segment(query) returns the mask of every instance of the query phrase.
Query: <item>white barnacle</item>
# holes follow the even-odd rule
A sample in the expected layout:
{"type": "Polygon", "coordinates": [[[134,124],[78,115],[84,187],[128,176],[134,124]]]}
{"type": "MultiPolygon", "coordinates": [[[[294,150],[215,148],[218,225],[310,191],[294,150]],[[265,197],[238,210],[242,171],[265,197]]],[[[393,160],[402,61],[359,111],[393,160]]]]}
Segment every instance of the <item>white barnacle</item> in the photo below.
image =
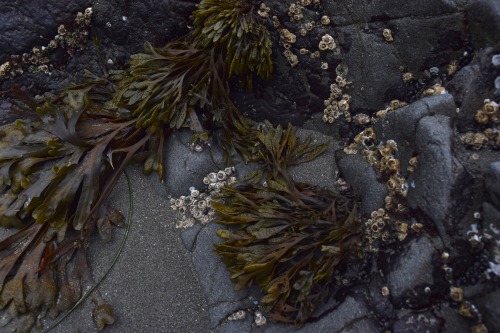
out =
{"type": "Polygon", "coordinates": [[[226,174],[223,170],[221,170],[217,172],[217,180],[221,181],[226,179],[227,175],[226,174]]]}
{"type": "Polygon", "coordinates": [[[218,178],[216,173],[214,172],[210,173],[209,172],[208,176],[207,176],[210,183],[214,183],[217,182],[217,178],[218,178]]]}

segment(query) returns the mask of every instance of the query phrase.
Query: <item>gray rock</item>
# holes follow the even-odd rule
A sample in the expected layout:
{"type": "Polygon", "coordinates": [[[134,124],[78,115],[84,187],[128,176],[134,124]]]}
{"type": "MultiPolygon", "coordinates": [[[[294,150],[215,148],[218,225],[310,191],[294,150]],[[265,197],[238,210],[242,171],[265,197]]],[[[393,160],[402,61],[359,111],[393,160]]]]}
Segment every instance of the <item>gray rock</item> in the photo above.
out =
{"type": "Polygon", "coordinates": [[[419,121],[416,131],[416,151],[418,155],[418,169],[409,176],[408,183],[410,184],[408,192],[408,203],[412,209],[418,208],[431,218],[435,224],[443,240],[447,241],[448,237],[446,233],[447,229],[453,229],[452,214],[453,203],[452,196],[463,185],[462,178],[464,177],[465,171],[459,162],[453,155],[451,146],[452,132],[449,117],[438,115],[434,116],[426,116],[419,121]]]}
{"type": "MultiPolygon", "coordinates": [[[[197,276],[197,272],[191,260],[191,254],[185,249],[175,228],[174,218],[175,212],[169,209],[167,201],[157,195],[151,187],[151,180],[144,176],[138,165],[133,165],[127,169],[131,182],[133,198],[133,214],[129,233],[122,252],[116,264],[98,289],[104,298],[111,306],[116,319],[115,323],[106,328],[106,332],[118,333],[131,332],[204,332],[210,323],[206,298],[197,276]]],[[[114,229],[111,242],[104,243],[95,237],[89,249],[89,260],[95,282],[102,277],[109,268],[125,233],[125,228],[114,229]]],[[[89,298],[51,332],[59,333],[76,332],[97,332],[92,318],[93,302],[89,298]]],[[[129,209],[129,193],[126,179],[122,176],[110,197],[110,204],[126,215],[129,209]]],[[[32,332],[40,332],[34,328],[32,332]]],[[[4,333],[6,328],[0,328],[4,333]]]]}
{"type": "Polygon", "coordinates": [[[404,314],[400,316],[398,320],[394,323],[393,328],[393,333],[415,333],[419,332],[434,333],[441,333],[441,322],[435,315],[430,312],[408,313],[404,313],[407,311],[403,311],[404,314]]]}
{"type": "Polygon", "coordinates": [[[460,69],[446,86],[446,89],[454,96],[459,112],[455,118],[457,119],[457,128],[460,132],[473,131],[477,131],[477,125],[473,119],[476,113],[481,107],[484,100],[493,98],[495,89],[494,82],[496,76],[500,75],[500,68],[493,66],[491,59],[493,55],[500,52],[500,44],[494,48],[488,47],[478,52],[470,64],[460,69]]]}
{"type": "Polygon", "coordinates": [[[175,197],[189,194],[189,188],[193,186],[198,189],[204,189],[203,179],[208,173],[217,171],[225,167],[223,160],[222,151],[217,147],[213,145],[209,147],[205,146],[203,152],[197,152],[191,149],[189,144],[192,134],[190,130],[182,130],[173,133],[166,139],[164,153],[165,177],[164,185],[168,193],[175,197]]]}
{"type": "Polygon", "coordinates": [[[477,48],[480,48],[493,45],[498,43],[500,34],[500,3],[495,0],[481,0],[472,2],[468,7],[467,11],[469,22],[469,28],[472,34],[472,38],[477,48]]]}
{"type": "Polygon", "coordinates": [[[438,314],[444,321],[444,326],[442,332],[445,333],[470,333],[470,324],[466,318],[458,314],[457,309],[454,309],[447,306],[442,306],[438,314]]]}
{"type": "Polygon", "coordinates": [[[246,289],[239,291],[234,290],[234,285],[230,280],[230,274],[226,267],[217,255],[213,251],[213,243],[219,243],[220,241],[216,234],[217,230],[222,229],[219,225],[212,223],[202,228],[197,237],[195,246],[192,252],[192,260],[204,293],[206,295],[209,308],[209,315],[212,328],[216,327],[218,324],[232,312],[236,311],[240,306],[238,302],[242,301],[247,298],[248,292],[246,289]]]}
{"type": "Polygon", "coordinates": [[[326,187],[331,190],[335,190],[335,175],[337,168],[335,161],[335,149],[339,147],[339,141],[334,141],[331,137],[312,130],[298,129],[297,134],[298,138],[303,140],[311,135],[312,140],[312,144],[325,143],[329,144],[329,148],[321,155],[309,162],[290,167],[289,170],[290,174],[295,181],[308,183],[322,187],[326,187]]]}
{"type": "Polygon", "coordinates": [[[386,186],[378,181],[376,172],[362,156],[358,154],[350,155],[345,154],[339,150],[336,155],[337,163],[342,176],[344,177],[347,183],[351,185],[353,190],[356,195],[360,196],[362,204],[360,210],[361,214],[368,217],[373,211],[384,206],[384,200],[387,193],[386,186]]]}
{"type": "Polygon", "coordinates": [[[198,235],[203,226],[201,223],[197,223],[193,226],[181,232],[181,239],[184,245],[189,251],[193,251],[196,241],[198,235]]]}
{"type": "Polygon", "coordinates": [[[372,275],[371,280],[369,284],[369,296],[371,307],[375,312],[379,316],[386,319],[392,319],[394,310],[394,308],[392,304],[387,297],[382,296],[382,288],[385,287],[381,277],[377,274],[378,275],[372,275]]]}
{"type": "MultiPolygon", "coordinates": [[[[354,297],[348,296],[341,304],[330,313],[313,322],[307,323],[300,329],[295,331],[299,333],[316,332],[326,332],[373,333],[379,332],[379,329],[375,321],[371,320],[370,312],[366,304],[361,300],[354,297]]],[[[270,324],[264,327],[264,331],[267,333],[285,333],[290,332],[290,327],[282,324],[270,324]]]]}
{"type": "MultiPolygon", "coordinates": [[[[393,44],[397,51],[398,58],[405,67],[405,71],[409,71],[419,78],[422,78],[421,74],[424,70],[428,70],[432,67],[438,67],[453,60],[459,59],[463,54],[463,50],[464,46],[467,42],[467,29],[465,15],[461,11],[450,13],[445,10],[441,11],[437,10],[431,15],[425,18],[415,16],[407,17],[397,20],[389,21],[387,25],[393,30],[394,41],[393,44]]],[[[428,9],[440,5],[438,1],[428,1],[433,3],[428,9]]]]}
{"type": "Polygon", "coordinates": [[[412,240],[408,245],[403,252],[401,252],[387,268],[386,274],[391,300],[395,303],[402,303],[408,295],[413,292],[422,289],[423,286],[432,286],[434,282],[432,271],[432,256],[436,250],[432,242],[426,236],[421,238],[412,240]]]}
{"type": "Polygon", "coordinates": [[[482,297],[477,298],[474,303],[478,308],[481,314],[482,314],[483,320],[489,331],[494,332],[500,327],[500,289],[499,289],[482,297]]]}
{"type": "Polygon", "coordinates": [[[437,96],[423,98],[407,106],[395,110],[389,113],[382,119],[378,120],[374,127],[378,138],[383,142],[390,139],[395,140],[398,146],[398,150],[396,156],[400,161],[402,170],[404,174],[409,160],[414,154],[416,150],[415,143],[416,143],[417,127],[418,122],[424,117],[438,114],[452,117],[456,115],[456,108],[453,97],[450,93],[437,96]]]}
{"type": "Polygon", "coordinates": [[[489,195],[489,199],[496,207],[500,207],[500,160],[495,162],[491,163],[484,177],[485,183],[485,189],[489,195]]]}

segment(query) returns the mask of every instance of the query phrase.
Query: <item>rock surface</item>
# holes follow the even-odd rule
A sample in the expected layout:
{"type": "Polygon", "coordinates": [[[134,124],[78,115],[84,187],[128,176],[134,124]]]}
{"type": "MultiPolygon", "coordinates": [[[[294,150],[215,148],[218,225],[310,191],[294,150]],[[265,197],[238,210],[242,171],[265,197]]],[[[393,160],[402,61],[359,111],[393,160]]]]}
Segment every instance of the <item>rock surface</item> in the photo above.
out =
{"type": "MultiPolygon", "coordinates": [[[[485,127],[474,122],[474,116],[485,98],[496,99],[494,79],[500,76],[500,67],[492,62],[492,57],[499,54],[500,18],[499,2],[495,0],[349,1],[322,1],[322,5],[303,8],[304,19],[292,24],[287,14],[291,1],[267,0],[267,4],[283,26],[298,36],[291,50],[298,56],[299,64],[292,68],[283,56],[284,46],[270,20],[265,21],[273,40],[273,78],[259,82],[251,93],[232,85],[232,97],[242,113],[255,120],[268,119],[275,123],[300,125],[299,136],[312,135],[316,142],[330,142],[330,149],[316,160],[290,169],[294,178],[336,190],[337,170],[360,199],[364,223],[375,209],[383,207],[388,193],[383,178],[361,154],[347,155],[340,150],[365,127],[348,122],[343,115],[333,124],[319,123],[330,86],[340,71],[352,84],[343,91],[351,95],[350,115],[364,113],[371,117],[394,99],[404,100],[408,105],[390,112],[373,125],[379,145],[394,139],[399,147],[394,156],[401,162],[400,175],[408,183],[407,212],[391,219],[407,223],[407,234],[400,240],[395,237],[378,245],[377,252],[367,252],[366,279],[360,279],[357,292],[351,290],[323,305],[320,314],[296,332],[470,332],[473,326],[484,323],[491,333],[499,330],[498,300],[500,267],[499,233],[500,189],[499,152],[488,148],[470,150],[460,143],[460,135],[467,131],[484,131],[485,127]],[[337,43],[337,50],[320,52],[320,59],[312,59],[310,53],[318,50],[318,42],[325,33],[331,34],[337,43]],[[464,318],[457,310],[469,301],[478,311],[475,319],[464,318]],[[448,93],[422,98],[422,92],[437,83],[443,85],[448,93]],[[464,287],[464,299],[456,302],[450,295],[451,286],[464,287]],[[302,37],[299,32],[306,22],[315,20],[317,26],[302,37]],[[418,156],[418,165],[413,174],[406,170],[411,156],[418,156]],[[394,42],[387,42],[381,34],[385,28],[392,31],[394,42]],[[330,16],[331,25],[320,25],[322,15],[330,16]],[[411,73],[413,78],[404,82],[403,73],[411,73]],[[305,48],[310,52],[300,55],[300,48],[305,48]],[[329,64],[327,70],[321,69],[322,62],[329,64]],[[385,286],[390,294],[382,295],[385,286]]],[[[264,327],[257,327],[254,320],[259,307],[260,294],[257,288],[235,292],[224,265],[214,253],[212,243],[218,242],[216,224],[200,225],[182,231],[174,228],[180,215],[170,209],[169,196],[187,195],[191,186],[203,189],[203,175],[224,167],[218,145],[205,146],[200,154],[189,147],[190,132],[174,133],[167,141],[164,156],[167,167],[165,184],[159,184],[156,174],[145,178],[137,167],[129,168],[134,190],[134,211],[132,229],[118,264],[100,287],[102,295],[113,307],[117,320],[105,332],[290,332],[290,326],[268,322],[264,327]],[[246,311],[245,319],[230,321],[227,317],[240,310],[246,311]]],[[[92,1],[81,0],[63,1],[6,1],[0,9],[0,65],[12,55],[31,51],[33,47],[47,44],[56,33],[58,25],[72,20],[76,13],[92,5],[94,13],[90,35],[100,40],[101,50],[97,51],[89,37],[87,48],[70,56],[64,49],[50,54],[50,74],[26,72],[14,78],[0,78],[0,91],[17,84],[34,95],[61,88],[81,78],[84,69],[100,75],[104,70],[127,68],[131,54],[141,52],[147,40],[157,47],[189,31],[190,15],[198,1],[167,0],[147,2],[108,0],[92,1]]],[[[118,229],[109,245],[96,240],[91,252],[94,276],[98,278],[104,274],[124,232],[118,229]]],[[[55,332],[95,332],[91,317],[92,303],[87,301],[56,328],[55,332]]],[[[126,213],[128,207],[128,192],[123,179],[117,186],[111,202],[126,213]]],[[[0,98],[0,121],[9,122],[12,104],[3,94],[0,98]]],[[[258,166],[237,162],[238,176],[258,166]]]]}

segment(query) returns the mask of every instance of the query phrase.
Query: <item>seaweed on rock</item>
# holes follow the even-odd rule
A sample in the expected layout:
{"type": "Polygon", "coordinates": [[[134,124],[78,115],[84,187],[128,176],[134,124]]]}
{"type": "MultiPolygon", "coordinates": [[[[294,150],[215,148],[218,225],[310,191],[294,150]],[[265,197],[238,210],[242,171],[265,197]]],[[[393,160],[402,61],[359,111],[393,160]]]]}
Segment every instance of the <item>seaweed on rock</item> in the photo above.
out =
{"type": "MultiPolygon", "coordinates": [[[[127,165],[134,160],[143,161],[145,173],[157,172],[163,180],[163,145],[165,136],[184,125],[193,128],[195,139],[208,139],[207,128],[222,127],[226,139],[221,141],[229,157],[236,150],[248,160],[259,159],[254,144],[256,132],[251,121],[242,116],[229,98],[229,79],[236,74],[250,88],[254,75],[266,78],[271,74],[271,44],[267,30],[259,24],[255,15],[253,1],[218,1],[202,0],[194,14],[196,28],[191,33],[158,49],[147,44],[145,53],[132,56],[131,66],[128,70],[111,72],[104,78],[92,77],[82,84],[70,86],[52,98],[39,103],[30,99],[26,93],[13,89],[4,93],[13,93],[26,103],[20,120],[0,128],[0,225],[19,228],[18,232],[0,242],[0,308],[3,325],[18,332],[29,332],[34,325],[41,327],[39,319],[48,314],[51,318],[70,308],[77,302],[86,286],[93,283],[87,261],[87,251],[90,235],[97,230],[104,240],[110,237],[110,223],[119,223],[120,214],[105,205],[105,201],[127,165]]],[[[113,322],[112,310],[97,293],[95,300],[94,320],[99,329],[113,322]]]]}
{"type": "Polygon", "coordinates": [[[328,289],[335,288],[334,275],[341,267],[361,262],[362,225],[359,220],[356,201],[325,189],[294,181],[287,171],[287,166],[310,160],[324,151],[327,145],[311,144],[310,138],[300,142],[291,126],[286,130],[266,125],[258,134],[259,154],[267,167],[266,186],[256,184],[264,175],[260,173],[251,175],[255,182],[246,182],[224,187],[218,201],[211,203],[220,219],[218,223],[234,228],[219,230],[217,235],[225,241],[215,245],[216,253],[220,255],[231,273],[231,280],[236,283],[237,290],[256,282],[264,293],[260,303],[269,312],[272,319],[302,325],[310,317],[316,306],[326,295],[328,289]]]}
{"type": "MultiPolygon", "coordinates": [[[[141,150],[151,135],[148,131],[134,127],[135,120],[104,102],[114,93],[114,82],[104,79],[94,78],[83,84],[67,88],[54,99],[45,101],[35,108],[39,121],[18,121],[0,128],[0,166],[1,174],[0,223],[5,227],[14,226],[22,230],[0,242],[1,259],[0,270],[0,307],[8,318],[7,323],[17,317],[11,324],[28,328],[30,322],[34,322],[35,314],[48,314],[53,318],[58,312],[68,310],[78,299],[85,284],[92,283],[86,257],[89,237],[96,228],[96,220],[119,223],[121,215],[103,205],[118,178],[135,153],[141,150]]],[[[105,239],[110,237],[101,233],[105,239]]],[[[28,108],[27,113],[34,110],[28,108]]],[[[30,115],[25,118],[34,118],[30,115]]]]}

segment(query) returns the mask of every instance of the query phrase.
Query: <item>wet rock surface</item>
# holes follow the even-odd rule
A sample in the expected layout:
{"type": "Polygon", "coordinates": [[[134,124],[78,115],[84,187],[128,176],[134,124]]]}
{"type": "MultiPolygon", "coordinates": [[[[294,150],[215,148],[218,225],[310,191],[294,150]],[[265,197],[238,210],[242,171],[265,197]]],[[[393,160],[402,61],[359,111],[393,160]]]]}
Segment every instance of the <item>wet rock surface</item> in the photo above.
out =
{"type": "MultiPolygon", "coordinates": [[[[489,332],[499,331],[500,219],[500,153],[490,148],[470,149],[461,144],[459,137],[468,130],[483,131],[487,126],[477,124],[473,119],[486,97],[495,100],[494,79],[500,75],[500,67],[492,62],[492,57],[500,53],[499,3],[495,0],[383,1],[322,1],[322,6],[304,8],[304,19],[298,23],[290,23],[287,12],[290,2],[268,0],[267,4],[282,25],[297,35],[297,41],[290,49],[298,56],[299,64],[292,68],[284,58],[278,30],[267,20],[273,40],[274,75],[269,81],[259,81],[251,93],[233,85],[232,96],[242,113],[256,121],[268,119],[275,123],[303,125],[300,136],[312,135],[316,142],[330,142],[330,149],[315,161],[292,168],[294,178],[338,191],[337,176],[343,177],[360,203],[365,222],[375,210],[384,207],[388,192],[385,178],[361,154],[347,154],[342,150],[365,126],[355,125],[342,117],[333,124],[318,123],[339,67],[351,85],[345,91],[352,96],[350,114],[364,113],[377,119],[373,127],[377,135],[377,146],[393,139],[397,144],[396,158],[400,161],[400,173],[407,185],[406,211],[393,219],[407,223],[407,234],[379,246],[378,252],[365,254],[376,263],[358,285],[360,292],[349,292],[337,299],[330,298],[321,308],[321,313],[296,332],[469,332],[483,323],[489,332]],[[301,47],[315,52],[324,33],[332,34],[339,47],[333,52],[320,52],[319,60],[300,52],[301,47]],[[389,106],[395,98],[409,104],[391,111],[383,118],[376,118],[376,112],[389,106]],[[439,82],[446,89],[441,95],[424,97],[422,92],[439,82]],[[316,20],[316,27],[302,37],[299,32],[304,23],[316,20]],[[462,288],[464,297],[450,296],[450,287],[462,288]],[[394,42],[387,42],[383,36],[384,28],[392,31],[394,42]],[[416,169],[408,172],[409,161],[415,155],[418,161],[416,169]],[[330,16],[331,24],[322,26],[319,21],[322,15],[330,16]],[[413,79],[403,81],[403,73],[412,73],[413,79]],[[328,70],[321,69],[321,62],[328,62],[328,70]]],[[[218,256],[213,253],[213,243],[219,242],[216,224],[198,224],[187,230],[174,229],[179,214],[170,210],[169,198],[188,194],[190,186],[203,189],[203,175],[225,167],[216,142],[198,152],[189,144],[190,132],[181,130],[170,137],[165,147],[166,181],[160,185],[156,175],[149,176],[147,186],[137,167],[130,175],[140,184],[135,203],[137,225],[121,264],[101,289],[112,305],[116,304],[117,322],[105,330],[113,332],[162,331],[221,332],[290,332],[290,326],[270,322],[261,328],[255,324],[256,311],[260,311],[258,288],[235,292],[228,272],[218,256]],[[238,320],[227,319],[240,310],[245,311],[245,318],[238,320]],[[147,233],[138,228],[152,228],[147,233]]],[[[1,91],[17,84],[35,95],[61,88],[82,77],[84,68],[100,75],[103,70],[126,68],[130,54],[141,52],[146,40],[158,46],[189,31],[190,15],[198,1],[165,1],[145,2],[108,0],[92,2],[82,0],[65,2],[8,2],[0,10],[0,63],[48,42],[57,32],[58,27],[92,4],[94,12],[90,36],[100,38],[101,49],[97,50],[89,38],[87,49],[70,55],[62,49],[50,55],[50,74],[26,72],[14,78],[0,78],[1,91]]],[[[90,300],[59,327],[55,332],[84,331],[93,332],[90,300]]],[[[92,256],[97,259],[94,274],[101,276],[108,263],[101,259],[113,255],[108,245],[99,244],[92,256]]],[[[0,98],[0,120],[7,123],[12,105],[3,94],[0,98]]],[[[113,200],[126,211],[127,190],[122,182],[113,200]]],[[[256,166],[238,162],[235,166],[239,177],[256,166]]]]}

